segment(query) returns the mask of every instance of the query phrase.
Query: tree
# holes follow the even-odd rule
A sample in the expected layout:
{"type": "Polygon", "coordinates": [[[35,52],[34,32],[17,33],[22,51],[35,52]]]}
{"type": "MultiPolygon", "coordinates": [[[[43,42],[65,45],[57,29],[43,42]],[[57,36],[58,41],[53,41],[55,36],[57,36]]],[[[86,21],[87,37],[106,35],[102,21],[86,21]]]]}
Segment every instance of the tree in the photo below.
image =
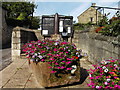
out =
{"type": "Polygon", "coordinates": [[[7,10],[7,17],[11,18],[15,18],[15,20],[18,16],[19,18],[19,14],[20,16],[22,12],[23,13],[27,15],[26,17],[32,15],[34,11],[35,7],[36,9],[37,7],[34,3],[26,2],[2,2],[2,7],[7,10]]]}
{"type": "Polygon", "coordinates": [[[98,24],[100,26],[104,26],[109,23],[108,21],[108,17],[107,16],[111,13],[108,13],[104,15],[103,18],[103,20],[102,18],[98,24]]]}
{"type": "Polygon", "coordinates": [[[32,2],[33,3],[29,2],[2,2],[2,7],[7,10],[7,15],[6,19],[8,24],[14,26],[22,26],[20,25],[25,26],[33,27],[31,26],[35,27],[32,25],[32,20],[34,20],[34,22],[38,23],[37,19],[36,21],[33,19],[29,19],[29,17],[33,18],[33,13],[35,8],[37,8],[37,5],[36,5],[32,2]],[[12,22],[14,23],[11,23],[12,22]]]}

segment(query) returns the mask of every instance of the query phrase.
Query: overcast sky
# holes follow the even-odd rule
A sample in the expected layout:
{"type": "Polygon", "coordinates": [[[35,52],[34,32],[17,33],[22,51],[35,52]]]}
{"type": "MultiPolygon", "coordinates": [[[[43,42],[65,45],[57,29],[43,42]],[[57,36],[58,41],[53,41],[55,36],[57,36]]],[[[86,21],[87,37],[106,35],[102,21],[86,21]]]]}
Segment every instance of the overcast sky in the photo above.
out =
{"type": "MultiPolygon", "coordinates": [[[[118,7],[118,1],[120,0],[32,0],[34,1],[36,5],[38,5],[37,9],[35,11],[34,16],[49,15],[51,15],[57,13],[61,15],[66,15],[70,16],[69,15],[74,17],[74,20],[77,21],[77,16],[78,16],[82,13],[88,8],[91,6],[91,3],[96,3],[97,6],[113,7],[119,8],[118,7]]],[[[113,10],[105,9],[105,13],[106,13],[110,12],[111,14],[110,13],[109,18],[110,18],[114,15],[116,10],[113,10]]]]}

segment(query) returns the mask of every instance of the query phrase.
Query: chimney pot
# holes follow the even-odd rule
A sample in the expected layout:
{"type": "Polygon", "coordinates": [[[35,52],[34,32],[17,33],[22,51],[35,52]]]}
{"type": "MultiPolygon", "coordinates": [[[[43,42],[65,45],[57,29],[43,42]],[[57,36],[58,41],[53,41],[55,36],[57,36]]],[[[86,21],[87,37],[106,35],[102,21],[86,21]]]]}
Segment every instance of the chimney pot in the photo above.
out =
{"type": "Polygon", "coordinates": [[[92,3],[92,6],[96,6],[96,3],[92,3]]]}

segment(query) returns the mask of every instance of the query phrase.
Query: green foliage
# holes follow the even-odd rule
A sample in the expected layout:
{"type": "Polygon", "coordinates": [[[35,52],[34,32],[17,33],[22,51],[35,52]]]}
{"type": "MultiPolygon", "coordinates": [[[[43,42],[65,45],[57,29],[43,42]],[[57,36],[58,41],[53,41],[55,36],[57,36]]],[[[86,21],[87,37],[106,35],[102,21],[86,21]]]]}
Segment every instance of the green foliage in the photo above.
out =
{"type": "Polygon", "coordinates": [[[101,29],[103,30],[98,32],[104,34],[102,35],[112,36],[116,36],[120,35],[120,15],[119,11],[117,11],[113,18],[108,21],[107,17],[105,17],[99,22],[99,26],[103,26],[105,27],[101,29]]]}
{"type": "Polygon", "coordinates": [[[39,27],[40,23],[39,25],[40,19],[36,17],[32,17],[34,18],[31,18],[31,24],[30,28],[33,29],[38,29],[40,26],[39,27]]]}
{"type": "Polygon", "coordinates": [[[26,13],[20,13],[20,14],[17,18],[17,20],[25,20],[26,15],[27,17],[26,13]]]}
{"type": "Polygon", "coordinates": [[[16,18],[22,13],[26,13],[26,16],[29,16],[33,14],[34,10],[34,8],[38,8],[37,7],[34,3],[26,2],[2,2],[2,7],[7,10],[7,17],[10,18],[16,18]]]}
{"type": "Polygon", "coordinates": [[[88,28],[92,26],[90,25],[95,25],[90,22],[89,22],[86,24],[76,23],[72,25],[74,25],[73,28],[75,30],[85,30],[83,29],[88,28]]]}
{"type": "Polygon", "coordinates": [[[105,25],[105,29],[104,27],[102,33],[104,35],[112,36],[116,36],[120,35],[120,20],[117,20],[113,22],[109,25],[105,25]]]}
{"type": "Polygon", "coordinates": [[[75,23],[73,27],[75,31],[76,30],[83,30],[84,27],[83,24],[77,23],[75,23]]]}
{"type": "Polygon", "coordinates": [[[103,16],[103,20],[102,18],[98,23],[99,26],[103,26],[107,24],[108,24],[108,18],[105,16],[103,16]]]}
{"type": "Polygon", "coordinates": [[[6,20],[8,25],[15,26],[23,26],[21,27],[26,26],[27,26],[31,28],[31,29],[35,29],[39,28],[39,19],[37,18],[36,20],[36,18],[32,16],[35,8],[37,8],[37,7],[34,3],[28,2],[2,2],[2,6],[6,11],[7,9],[7,13],[6,20]]]}

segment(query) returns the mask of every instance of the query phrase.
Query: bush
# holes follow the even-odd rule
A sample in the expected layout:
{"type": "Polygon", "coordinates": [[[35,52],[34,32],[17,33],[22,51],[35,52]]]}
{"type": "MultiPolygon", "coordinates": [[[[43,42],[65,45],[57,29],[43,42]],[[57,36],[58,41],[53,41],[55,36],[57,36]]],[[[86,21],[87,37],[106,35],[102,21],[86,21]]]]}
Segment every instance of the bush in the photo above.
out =
{"type": "Polygon", "coordinates": [[[106,60],[101,61],[100,65],[92,65],[96,68],[92,70],[92,69],[87,70],[91,73],[90,74],[89,73],[90,77],[89,79],[91,80],[89,84],[88,85],[89,87],[94,88],[101,89],[105,88],[106,89],[110,89],[114,88],[116,89],[120,89],[120,61],[119,63],[118,59],[114,59],[110,58],[112,59],[106,60]]]}
{"type": "Polygon", "coordinates": [[[116,36],[120,35],[120,20],[117,20],[113,22],[109,25],[105,25],[105,26],[102,31],[104,31],[102,33],[103,35],[112,36],[116,36]]]}
{"type": "Polygon", "coordinates": [[[49,68],[53,71],[50,73],[59,73],[63,72],[70,73],[70,71],[75,67],[72,67],[72,65],[76,65],[76,64],[79,60],[80,57],[81,59],[81,50],[76,50],[76,46],[73,44],[68,43],[70,42],[65,42],[50,40],[45,40],[41,41],[40,40],[36,41],[31,41],[31,42],[24,45],[23,47],[23,51],[26,52],[27,58],[31,60],[36,63],[41,62],[48,62],[49,65],[50,63],[50,67],[47,68],[49,68]]]}

